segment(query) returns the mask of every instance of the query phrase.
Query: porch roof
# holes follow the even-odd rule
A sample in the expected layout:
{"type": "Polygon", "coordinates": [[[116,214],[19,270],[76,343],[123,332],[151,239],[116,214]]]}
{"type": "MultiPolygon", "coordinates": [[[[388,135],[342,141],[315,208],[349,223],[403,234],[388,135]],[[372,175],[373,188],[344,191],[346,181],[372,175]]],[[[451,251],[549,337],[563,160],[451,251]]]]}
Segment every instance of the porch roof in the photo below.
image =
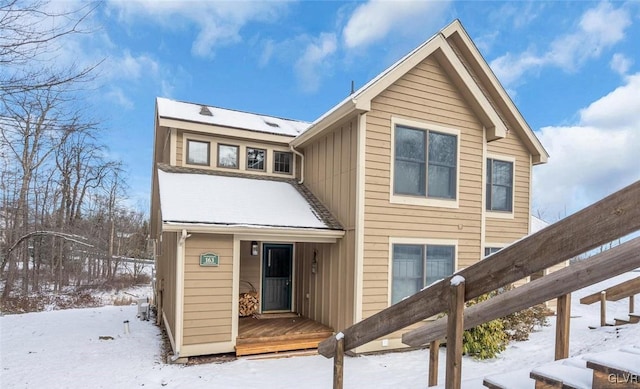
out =
{"type": "Polygon", "coordinates": [[[225,228],[247,227],[272,229],[276,228],[320,230],[343,230],[342,226],[310,191],[294,179],[230,173],[217,171],[170,166],[158,164],[158,175],[160,202],[163,224],[188,224],[209,225],[225,228]]]}

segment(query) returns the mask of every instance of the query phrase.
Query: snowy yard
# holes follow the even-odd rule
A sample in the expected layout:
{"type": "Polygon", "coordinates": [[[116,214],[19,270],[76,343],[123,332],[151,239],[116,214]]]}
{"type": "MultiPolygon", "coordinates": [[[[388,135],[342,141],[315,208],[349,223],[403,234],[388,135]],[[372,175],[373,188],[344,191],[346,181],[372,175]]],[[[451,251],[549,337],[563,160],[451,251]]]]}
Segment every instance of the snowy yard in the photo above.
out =
{"type": "MultiPolygon", "coordinates": [[[[162,340],[159,329],[150,322],[136,320],[136,306],[109,307],[53,311],[0,317],[0,387],[5,388],[197,388],[330,388],[332,383],[332,361],[321,356],[311,356],[264,360],[241,359],[231,362],[186,366],[165,364],[160,357],[162,340]],[[124,320],[129,320],[130,332],[125,334],[124,320]],[[108,335],[114,340],[99,340],[108,335]]],[[[425,388],[427,380],[428,350],[415,351],[345,359],[345,388],[375,387],[380,388],[425,388]]],[[[583,306],[579,304],[580,297],[625,280],[639,276],[640,272],[631,272],[574,293],[573,298],[570,353],[574,355],[613,349],[632,344],[640,345],[640,324],[589,330],[587,326],[599,324],[599,305],[583,306]]],[[[532,334],[529,341],[512,343],[497,359],[479,362],[465,356],[463,360],[463,380],[503,372],[532,367],[552,361],[554,352],[555,318],[550,318],[550,326],[532,334]]],[[[629,302],[625,300],[608,304],[608,319],[626,314],[629,302]]],[[[440,350],[440,383],[444,382],[445,348],[440,350]]]]}

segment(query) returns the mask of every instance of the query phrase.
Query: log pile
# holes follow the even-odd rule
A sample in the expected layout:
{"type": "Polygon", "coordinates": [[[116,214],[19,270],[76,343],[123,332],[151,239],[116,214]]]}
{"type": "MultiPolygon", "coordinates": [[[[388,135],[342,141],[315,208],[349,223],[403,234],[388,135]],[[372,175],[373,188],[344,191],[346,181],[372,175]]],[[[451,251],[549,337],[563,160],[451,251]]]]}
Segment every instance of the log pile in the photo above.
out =
{"type": "Polygon", "coordinates": [[[244,317],[251,316],[257,313],[259,309],[259,303],[258,294],[255,288],[251,283],[247,281],[241,280],[241,283],[245,284],[250,288],[249,292],[240,293],[239,298],[239,316],[244,317]]]}
{"type": "Polygon", "coordinates": [[[256,291],[251,291],[253,292],[240,293],[239,302],[239,316],[242,317],[250,316],[257,313],[259,305],[258,295],[256,291]]]}

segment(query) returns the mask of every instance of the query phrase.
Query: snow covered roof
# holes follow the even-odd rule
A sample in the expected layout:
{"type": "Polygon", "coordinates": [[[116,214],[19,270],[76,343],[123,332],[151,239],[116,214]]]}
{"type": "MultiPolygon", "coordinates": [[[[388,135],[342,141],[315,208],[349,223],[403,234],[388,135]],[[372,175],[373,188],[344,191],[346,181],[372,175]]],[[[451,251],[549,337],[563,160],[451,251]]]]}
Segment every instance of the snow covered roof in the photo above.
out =
{"type": "Polygon", "coordinates": [[[551,224],[533,215],[531,215],[530,224],[530,233],[532,234],[537,232],[545,228],[551,224]]]}
{"type": "Polygon", "coordinates": [[[309,127],[310,123],[306,122],[263,115],[215,107],[197,104],[177,101],[165,98],[157,97],[157,109],[159,117],[223,126],[280,135],[295,137],[309,127]]]}
{"type": "Polygon", "coordinates": [[[164,223],[193,223],[232,227],[242,226],[342,230],[340,224],[309,190],[292,179],[281,179],[270,177],[234,174],[208,170],[159,165],[158,176],[162,217],[164,223]]]}

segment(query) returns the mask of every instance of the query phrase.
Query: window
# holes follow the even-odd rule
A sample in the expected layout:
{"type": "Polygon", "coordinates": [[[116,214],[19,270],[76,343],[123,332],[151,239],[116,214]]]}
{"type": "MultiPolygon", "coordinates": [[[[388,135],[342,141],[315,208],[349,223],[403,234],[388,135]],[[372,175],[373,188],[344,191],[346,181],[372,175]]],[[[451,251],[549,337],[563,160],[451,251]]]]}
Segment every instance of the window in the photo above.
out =
{"type": "Polygon", "coordinates": [[[254,170],[265,171],[265,160],[266,150],[262,149],[253,148],[247,147],[247,170],[254,170]]]}
{"type": "Polygon", "coordinates": [[[391,303],[394,304],[400,301],[404,298],[414,294],[419,291],[424,287],[429,285],[438,280],[453,274],[454,270],[454,266],[455,246],[445,245],[425,245],[403,244],[393,244],[392,289],[391,303]]]}
{"type": "Polygon", "coordinates": [[[187,156],[186,161],[188,164],[201,165],[210,165],[210,143],[205,141],[187,140],[187,156]]]}
{"type": "Polygon", "coordinates": [[[501,250],[503,248],[497,247],[485,247],[484,252],[484,257],[486,257],[492,254],[501,250]]]}
{"type": "Polygon", "coordinates": [[[492,211],[502,211],[511,212],[513,208],[513,162],[503,161],[492,159],[487,159],[487,174],[486,183],[487,187],[486,202],[486,209],[492,211]]]}
{"type": "Polygon", "coordinates": [[[433,131],[418,129],[397,125],[395,131],[394,192],[398,194],[420,196],[425,196],[429,198],[456,199],[457,155],[457,136],[433,131]]]}
{"type": "Polygon", "coordinates": [[[284,152],[274,151],[274,172],[281,173],[291,174],[292,170],[291,168],[292,162],[292,153],[284,152]]]}
{"type": "Polygon", "coordinates": [[[218,144],[218,166],[228,168],[238,168],[238,146],[226,145],[222,144],[218,144]]]}

